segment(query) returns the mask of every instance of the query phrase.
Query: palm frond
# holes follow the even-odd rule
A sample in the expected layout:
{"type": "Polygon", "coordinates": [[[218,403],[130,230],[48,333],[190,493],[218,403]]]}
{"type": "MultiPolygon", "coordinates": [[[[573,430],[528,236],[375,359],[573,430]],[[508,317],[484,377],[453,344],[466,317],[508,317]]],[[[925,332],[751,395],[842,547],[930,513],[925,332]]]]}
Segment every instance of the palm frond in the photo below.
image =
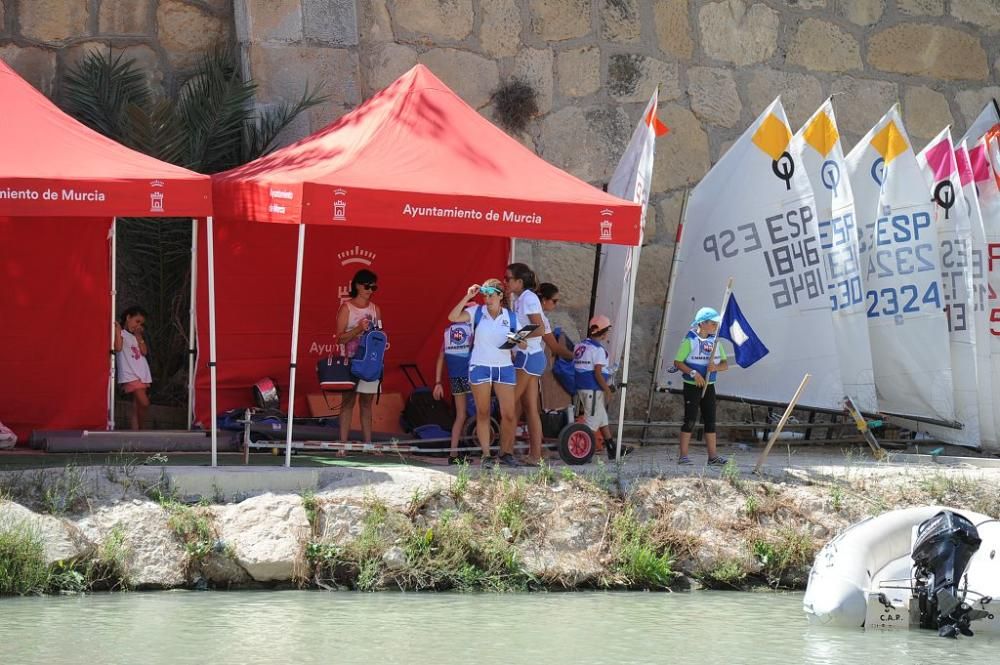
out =
{"type": "Polygon", "coordinates": [[[286,128],[301,114],[311,108],[321,104],[328,100],[328,95],[323,93],[321,84],[311,89],[308,81],[301,96],[295,103],[282,102],[277,106],[261,110],[257,118],[249,119],[246,124],[242,161],[248,162],[268,153],[274,149],[276,140],[282,131],[286,128]]]}
{"type": "Polygon", "coordinates": [[[132,124],[129,119],[130,109],[135,108],[144,109],[149,103],[151,94],[144,75],[138,68],[134,60],[124,58],[124,52],[114,57],[110,51],[91,51],[64,75],[63,95],[64,109],[71,115],[92,129],[131,147],[137,147],[134,137],[129,134],[132,124]]]}

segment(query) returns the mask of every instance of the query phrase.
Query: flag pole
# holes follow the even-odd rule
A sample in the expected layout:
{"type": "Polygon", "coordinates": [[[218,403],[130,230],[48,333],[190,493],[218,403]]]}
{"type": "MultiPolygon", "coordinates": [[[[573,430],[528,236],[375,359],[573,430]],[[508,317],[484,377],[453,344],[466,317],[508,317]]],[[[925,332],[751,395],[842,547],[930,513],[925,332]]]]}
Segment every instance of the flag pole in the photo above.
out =
{"type": "Polygon", "coordinates": [[[643,438],[648,432],[648,423],[650,422],[654,397],[656,391],[661,364],[663,360],[664,337],[666,322],[666,312],[672,298],[676,274],[678,269],[677,256],[682,233],[684,217],[690,189],[685,188],[682,201],[681,211],[672,254],[670,273],[661,313],[655,358],[649,389],[646,412],[646,425],[643,432],[643,438]]]}
{"type": "MultiPolygon", "coordinates": [[[[732,276],[728,280],[721,309],[719,310],[720,316],[724,317],[724,313],[728,304],[729,299],[731,295],[734,281],[732,276]]],[[[711,349],[708,356],[708,363],[713,364],[715,352],[719,342],[721,330],[717,330],[711,349]]],[[[705,378],[706,383],[703,387],[702,394],[703,398],[707,392],[709,384],[709,378],[713,372],[706,370],[707,375],[705,378]]],[[[720,326],[721,329],[721,321],[720,326]]]]}
{"type": "Polygon", "coordinates": [[[625,410],[628,378],[633,315],[634,309],[635,286],[637,279],[637,266],[635,261],[637,246],[632,246],[629,251],[629,280],[626,316],[626,326],[622,369],[621,392],[619,398],[619,411],[615,458],[616,462],[621,462],[622,437],[624,428],[625,410]]]}

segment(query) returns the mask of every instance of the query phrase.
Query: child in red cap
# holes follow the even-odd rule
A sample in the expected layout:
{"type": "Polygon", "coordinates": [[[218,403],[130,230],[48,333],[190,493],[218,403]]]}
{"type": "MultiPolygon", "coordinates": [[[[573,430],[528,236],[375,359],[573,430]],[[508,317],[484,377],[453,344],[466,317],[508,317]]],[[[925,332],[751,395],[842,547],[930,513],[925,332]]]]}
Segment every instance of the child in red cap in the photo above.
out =
{"type": "MultiPolygon", "coordinates": [[[[604,446],[610,460],[616,459],[616,445],[610,432],[607,408],[611,398],[609,355],[603,344],[611,328],[611,323],[608,317],[603,315],[596,315],[590,320],[587,338],[576,345],[574,351],[574,363],[576,378],[576,400],[578,412],[583,415],[585,424],[593,431],[600,431],[604,438],[604,446]]],[[[631,447],[623,445],[621,452],[623,457],[632,451],[631,447]]]]}

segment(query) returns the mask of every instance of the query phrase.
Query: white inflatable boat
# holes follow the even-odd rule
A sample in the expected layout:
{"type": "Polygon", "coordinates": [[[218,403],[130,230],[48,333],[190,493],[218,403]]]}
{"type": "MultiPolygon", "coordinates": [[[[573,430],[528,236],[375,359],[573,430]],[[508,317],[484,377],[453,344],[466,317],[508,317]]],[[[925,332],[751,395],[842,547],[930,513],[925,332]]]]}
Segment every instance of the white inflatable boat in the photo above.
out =
{"type": "Polygon", "coordinates": [[[824,546],[817,556],[811,570],[803,606],[810,621],[821,625],[875,628],[925,627],[939,629],[942,635],[971,634],[968,627],[1000,634],[1000,522],[988,516],[968,511],[931,506],[895,510],[853,525],[824,546]]]}

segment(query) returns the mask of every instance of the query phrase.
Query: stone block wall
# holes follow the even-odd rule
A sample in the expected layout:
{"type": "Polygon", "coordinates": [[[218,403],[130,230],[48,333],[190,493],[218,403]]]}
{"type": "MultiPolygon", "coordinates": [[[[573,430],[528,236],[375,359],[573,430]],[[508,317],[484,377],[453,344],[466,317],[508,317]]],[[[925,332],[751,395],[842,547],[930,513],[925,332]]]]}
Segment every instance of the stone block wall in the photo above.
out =
{"type": "Polygon", "coordinates": [[[196,64],[201,55],[220,42],[229,44],[232,34],[232,0],[0,0],[0,58],[46,95],[59,99],[59,80],[65,70],[90,50],[112,48],[136,59],[147,73],[154,90],[170,89],[184,73],[196,64]]]}
{"type": "MultiPolygon", "coordinates": [[[[990,97],[1000,97],[1000,0],[0,0],[0,55],[50,95],[57,71],[87,42],[124,44],[145,54],[167,85],[205,41],[231,29],[242,51],[244,68],[260,84],[259,103],[266,104],[299,96],[305,83],[323,84],[331,102],[300,120],[285,140],[313,132],[350,109],[418,62],[425,64],[486,117],[492,117],[491,93],[512,77],[523,78],[538,91],[539,114],[517,138],[547,160],[598,186],[608,179],[654,86],[660,85],[660,116],[672,131],[658,142],[647,233],[638,279],[629,415],[643,415],[675,236],[686,193],[774,97],[781,93],[792,127],[796,128],[831,94],[848,150],[898,100],[916,149],[949,123],[961,132],[990,97]]],[[[561,243],[519,242],[518,258],[531,264],[542,279],[558,284],[563,292],[562,308],[553,321],[580,330],[586,323],[594,248],[561,243]]],[[[677,400],[658,399],[654,417],[677,417],[677,400]]]]}

